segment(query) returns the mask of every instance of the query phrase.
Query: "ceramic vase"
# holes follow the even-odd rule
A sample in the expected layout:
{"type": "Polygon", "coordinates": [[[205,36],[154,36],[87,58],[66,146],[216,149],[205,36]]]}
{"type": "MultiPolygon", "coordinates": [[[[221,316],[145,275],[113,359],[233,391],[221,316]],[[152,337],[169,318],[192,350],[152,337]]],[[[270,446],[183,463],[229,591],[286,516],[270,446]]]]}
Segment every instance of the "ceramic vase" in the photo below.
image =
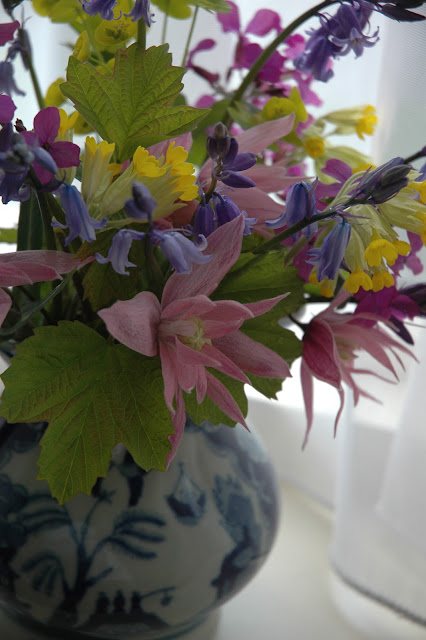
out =
{"type": "Polygon", "coordinates": [[[81,640],[88,638],[123,640],[162,640],[182,637],[204,624],[212,613],[246,584],[260,568],[271,548],[279,519],[279,497],[275,474],[266,450],[259,438],[239,425],[233,429],[223,425],[195,424],[188,419],[181,446],[167,472],[142,472],[122,446],[116,447],[107,477],[98,481],[90,496],[79,495],[62,507],[51,497],[46,483],[36,480],[39,442],[46,427],[45,423],[11,425],[4,422],[0,427],[0,603],[2,610],[18,624],[43,637],[81,640]]]}

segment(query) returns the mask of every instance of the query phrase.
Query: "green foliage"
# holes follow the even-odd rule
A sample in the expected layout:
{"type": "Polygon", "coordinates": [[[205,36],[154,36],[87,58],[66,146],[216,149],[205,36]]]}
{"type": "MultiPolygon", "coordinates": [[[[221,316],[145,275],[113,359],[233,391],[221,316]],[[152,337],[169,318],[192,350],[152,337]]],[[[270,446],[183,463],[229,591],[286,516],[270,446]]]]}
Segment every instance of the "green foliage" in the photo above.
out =
{"type": "Polygon", "coordinates": [[[3,228],[5,229],[0,229],[0,242],[11,244],[17,243],[17,229],[15,228],[3,228]]]}
{"type": "Polygon", "coordinates": [[[116,144],[116,161],[122,162],[131,157],[138,146],[148,146],[192,130],[205,117],[206,111],[187,106],[171,106],[183,88],[181,80],[185,70],[171,65],[172,57],[168,50],[168,44],[143,50],[136,43],[125,49],[121,49],[116,52],[114,71],[112,77],[106,77],[100,73],[89,63],[81,63],[74,56],[70,57],[67,72],[67,82],[61,85],[61,91],[72,100],[76,108],[86,121],[90,123],[102,138],[116,144]]]}
{"type": "Polygon", "coordinates": [[[229,4],[224,0],[188,0],[188,4],[202,8],[206,10],[222,14],[226,14],[230,12],[231,8],[229,4]]]}
{"type": "Polygon", "coordinates": [[[5,388],[2,400],[2,415],[11,422],[47,420],[49,425],[41,442],[42,450],[39,460],[39,479],[47,480],[53,496],[62,504],[80,492],[89,493],[97,478],[107,474],[113,446],[120,442],[125,444],[137,464],[146,470],[153,468],[165,471],[167,453],[172,449],[167,437],[174,431],[163,397],[163,385],[160,361],[156,358],[147,358],[121,345],[114,345],[86,326],[78,322],[61,321],[58,326],[43,327],[35,330],[35,335],[19,345],[17,354],[3,377],[5,388]]]}
{"type": "MultiPolygon", "coordinates": [[[[207,394],[201,404],[197,404],[196,393],[194,389],[190,395],[185,395],[185,406],[187,414],[191,417],[195,424],[199,424],[207,420],[216,425],[222,424],[233,427],[236,423],[215,404],[210,399],[207,394]]],[[[215,370],[209,370],[213,375],[221,381],[234,398],[245,417],[247,414],[248,406],[243,383],[215,370]]]]}

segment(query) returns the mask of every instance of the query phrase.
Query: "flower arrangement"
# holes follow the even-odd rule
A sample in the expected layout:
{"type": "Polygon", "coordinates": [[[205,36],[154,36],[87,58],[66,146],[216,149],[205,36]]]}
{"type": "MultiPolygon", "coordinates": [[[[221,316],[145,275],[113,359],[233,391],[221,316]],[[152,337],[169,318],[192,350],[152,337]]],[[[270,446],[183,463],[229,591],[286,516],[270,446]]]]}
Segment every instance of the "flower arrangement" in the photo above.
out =
{"type": "Polygon", "coordinates": [[[330,80],[341,55],[358,56],[379,41],[373,22],[377,11],[392,20],[410,22],[425,19],[414,10],[425,3],[418,0],[324,0],[285,27],[276,12],[262,8],[242,30],[236,4],[222,0],[158,0],[152,8],[149,0],[32,0],[33,8],[55,22],[69,23],[75,33],[65,77],[52,83],[45,96],[39,86],[31,55],[31,23],[14,15],[22,0],[2,0],[10,20],[0,26],[4,60],[0,65],[0,193],[3,203],[21,203],[16,235],[0,237],[17,244],[17,251],[0,254],[1,351],[12,358],[3,377],[2,415],[9,421],[48,421],[41,447],[39,479],[46,479],[61,504],[80,492],[89,493],[97,478],[107,473],[113,447],[121,441],[141,468],[166,470],[180,443],[187,413],[197,424],[205,420],[231,426],[244,422],[248,407],[243,385],[249,383],[268,398],[275,398],[294,361],[301,358],[301,380],[307,415],[306,442],[313,419],[313,378],[325,381],[337,389],[341,404],[335,427],[344,403],[344,383],[352,389],[355,401],[369,393],[356,381],[357,369],[356,354],[364,350],[396,377],[392,359],[410,353],[411,336],[403,321],[424,314],[425,286],[397,288],[402,267],[422,271],[417,253],[426,241],[426,168],[415,170],[411,163],[425,154],[424,149],[405,159],[397,157],[376,168],[368,157],[347,146],[333,144],[329,135],[372,135],[377,118],[373,106],[363,105],[312,117],[309,106],[322,104],[316,90],[330,80]],[[191,34],[200,9],[216,12],[223,31],[237,37],[236,53],[224,76],[197,63],[198,53],[215,49],[214,39],[203,40],[191,49],[191,34]],[[184,19],[193,16],[182,67],[174,66],[166,43],[146,48],[146,31],[157,29],[154,12],[184,19]],[[15,58],[20,55],[32,80],[39,109],[32,124],[16,118],[13,96],[21,92],[13,76],[15,58]],[[209,91],[194,106],[186,104],[181,80],[186,69],[205,79],[209,91]],[[296,313],[310,301],[327,304],[305,325],[296,313]],[[300,30],[305,21],[316,16],[317,24],[307,32],[300,30]]]}

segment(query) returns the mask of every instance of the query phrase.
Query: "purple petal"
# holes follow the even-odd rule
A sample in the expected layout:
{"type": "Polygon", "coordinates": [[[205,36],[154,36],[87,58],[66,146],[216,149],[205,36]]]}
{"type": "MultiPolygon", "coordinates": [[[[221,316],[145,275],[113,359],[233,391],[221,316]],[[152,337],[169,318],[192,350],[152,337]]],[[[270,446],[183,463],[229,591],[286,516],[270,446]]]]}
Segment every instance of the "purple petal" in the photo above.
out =
{"type": "Polygon", "coordinates": [[[228,3],[231,7],[231,12],[227,14],[217,14],[217,18],[222,26],[224,33],[233,32],[240,33],[240,23],[238,7],[232,2],[228,0],[228,3]]]}
{"type": "Polygon", "coordinates": [[[259,9],[247,26],[245,33],[249,33],[260,36],[266,35],[275,29],[277,32],[281,31],[281,26],[279,14],[269,9],[259,9]]]}
{"type": "Polygon", "coordinates": [[[57,141],[50,145],[49,152],[54,159],[58,167],[63,168],[74,166],[78,167],[80,163],[80,148],[74,143],[66,141],[57,141]]]}
{"type": "Polygon", "coordinates": [[[58,107],[47,107],[41,110],[34,118],[34,130],[37,136],[38,140],[40,146],[53,143],[58,134],[60,123],[60,117],[58,107]]]}

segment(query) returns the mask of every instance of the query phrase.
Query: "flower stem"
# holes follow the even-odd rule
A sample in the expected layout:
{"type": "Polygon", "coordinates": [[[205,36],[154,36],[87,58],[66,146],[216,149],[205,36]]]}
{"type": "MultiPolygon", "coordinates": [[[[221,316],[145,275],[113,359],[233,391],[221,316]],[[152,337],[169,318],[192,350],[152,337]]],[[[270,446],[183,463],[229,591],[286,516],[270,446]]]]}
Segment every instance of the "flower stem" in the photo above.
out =
{"type": "Polygon", "coordinates": [[[137,33],[137,41],[138,45],[141,50],[145,50],[146,48],[146,25],[143,19],[138,20],[137,33]]]}
{"type": "Polygon", "coordinates": [[[33,66],[31,50],[28,33],[24,29],[20,28],[18,31],[18,36],[21,42],[22,46],[22,52],[21,54],[24,62],[24,66],[28,69],[31,79],[36,96],[38,105],[40,110],[46,107],[44,98],[42,93],[40,87],[34,66],[33,66]]]}
{"type": "Polygon", "coordinates": [[[187,60],[189,49],[195,25],[198,14],[199,7],[197,6],[196,5],[194,12],[192,20],[190,29],[187,40],[181,64],[182,67],[186,67],[185,66],[187,60]]]}
{"type": "Polygon", "coordinates": [[[281,44],[290,36],[292,32],[307,20],[313,17],[323,9],[339,1],[340,0],[325,0],[302,14],[281,31],[277,36],[261,54],[254,63],[243,80],[238,89],[234,93],[226,112],[223,122],[229,129],[233,121],[230,112],[244,95],[245,91],[255,78],[264,65],[278,47],[281,44]]]}
{"type": "Polygon", "coordinates": [[[166,4],[164,12],[164,16],[162,28],[162,35],[161,40],[162,44],[165,44],[166,40],[166,36],[168,19],[168,15],[167,11],[169,10],[170,0],[166,0],[166,4]]]}

